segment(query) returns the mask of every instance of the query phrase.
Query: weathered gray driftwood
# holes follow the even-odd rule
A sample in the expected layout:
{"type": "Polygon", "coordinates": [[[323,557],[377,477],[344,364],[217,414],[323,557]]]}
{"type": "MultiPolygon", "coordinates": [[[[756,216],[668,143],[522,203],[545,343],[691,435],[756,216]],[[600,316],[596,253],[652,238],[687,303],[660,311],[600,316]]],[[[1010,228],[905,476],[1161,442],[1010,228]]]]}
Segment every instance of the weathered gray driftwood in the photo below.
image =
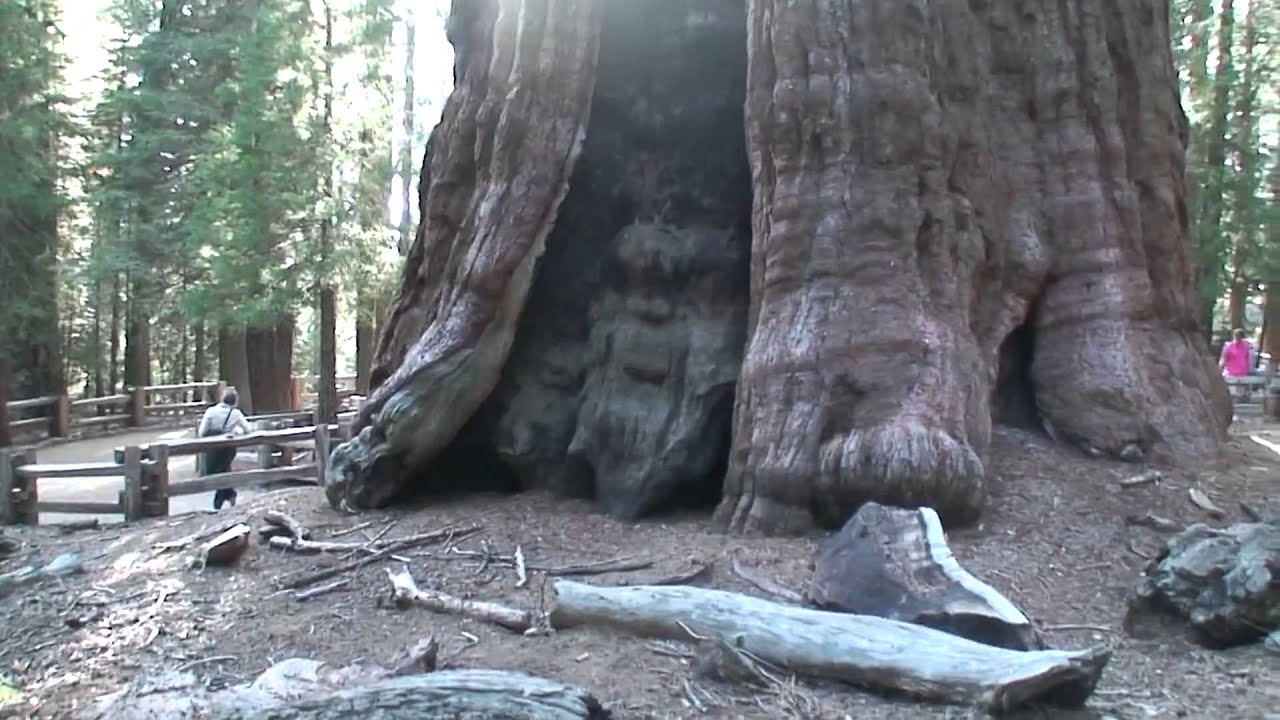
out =
{"type": "Polygon", "coordinates": [[[190,673],[169,674],[113,696],[97,708],[99,720],[308,720],[344,720],[351,717],[367,720],[435,719],[502,720],[573,720],[609,718],[607,711],[584,689],[523,673],[478,669],[445,671],[389,677],[389,670],[375,666],[350,666],[335,669],[315,660],[290,658],[270,667],[252,682],[210,692],[190,673]]]}
{"type": "Polygon", "coordinates": [[[560,720],[602,719],[610,717],[597,700],[584,690],[558,682],[520,673],[489,670],[458,670],[392,678],[366,685],[340,690],[328,696],[296,701],[276,707],[231,710],[210,714],[210,720],[347,720],[352,717],[367,720],[560,720]]]}
{"type": "Polygon", "coordinates": [[[889,507],[872,502],[864,504],[837,534],[824,541],[816,556],[814,578],[808,594],[813,603],[823,609],[877,616],[927,626],[986,644],[1017,650],[1037,650],[1045,647],[1028,618],[1014,604],[989,585],[967,572],[953,556],[937,513],[928,507],[909,509],[889,507]]]}
{"type": "Polygon", "coordinates": [[[388,568],[387,573],[392,585],[392,598],[398,607],[418,606],[437,612],[454,614],[496,624],[516,632],[524,632],[533,627],[533,614],[526,610],[512,608],[494,603],[460,598],[438,591],[422,589],[418,587],[407,569],[395,570],[388,568]]]}
{"type": "Polygon", "coordinates": [[[1037,701],[1069,706],[1083,704],[1093,690],[1110,656],[1110,649],[1096,648],[1080,651],[1047,650],[1022,652],[985,645],[926,627],[872,616],[837,613],[785,605],[735,593],[685,586],[598,587],[564,580],[555,582],[557,603],[550,620],[557,630],[579,625],[609,626],[645,636],[689,640],[689,631],[729,642],[766,661],[801,675],[827,678],[906,694],[930,700],[976,705],[996,713],[1037,701]]]}

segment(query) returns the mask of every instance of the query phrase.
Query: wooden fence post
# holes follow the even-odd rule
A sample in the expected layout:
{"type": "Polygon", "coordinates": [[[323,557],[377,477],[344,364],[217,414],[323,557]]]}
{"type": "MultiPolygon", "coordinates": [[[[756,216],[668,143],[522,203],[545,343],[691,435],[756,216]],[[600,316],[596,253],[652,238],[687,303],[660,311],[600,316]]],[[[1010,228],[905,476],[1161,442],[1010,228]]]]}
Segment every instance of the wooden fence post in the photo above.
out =
{"type": "Polygon", "coordinates": [[[315,426],[314,449],[317,482],[320,487],[324,487],[326,483],[326,477],[327,463],[330,452],[329,433],[327,424],[322,423],[315,426]]]}
{"type": "Polygon", "coordinates": [[[0,523],[9,525],[16,524],[38,525],[38,509],[37,479],[33,477],[25,477],[18,474],[15,468],[34,463],[35,453],[31,451],[14,451],[0,447],[0,523]]]}
{"type": "Polygon", "coordinates": [[[266,444],[262,444],[258,446],[258,463],[261,468],[270,468],[275,466],[273,455],[276,448],[274,445],[266,444]]]}
{"type": "Polygon", "coordinates": [[[37,525],[39,517],[38,512],[37,478],[19,475],[16,469],[22,465],[35,464],[35,452],[30,450],[16,452],[9,450],[0,449],[0,506],[0,520],[5,524],[16,524],[37,525]]]}
{"type": "Polygon", "coordinates": [[[227,386],[226,382],[219,380],[210,390],[211,396],[208,400],[209,404],[212,405],[219,403],[225,393],[227,386]]]}
{"type": "Polygon", "coordinates": [[[15,485],[16,476],[14,470],[14,459],[12,451],[5,448],[0,448],[0,524],[12,525],[17,523],[16,501],[14,494],[17,489],[15,485]]]}
{"type": "Polygon", "coordinates": [[[167,445],[162,444],[149,447],[152,464],[147,482],[145,487],[146,495],[143,505],[144,513],[147,517],[163,517],[169,515],[169,449],[167,445]]]}
{"type": "Polygon", "coordinates": [[[64,393],[58,396],[51,407],[49,433],[50,437],[65,438],[69,436],[70,432],[71,417],[70,398],[64,393]]]}
{"type": "Polygon", "coordinates": [[[124,452],[125,468],[124,511],[126,521],[135,521],[144,516],[142,485],[142,475],[141,452],[140,447],[131,445],[126,447],[124,452]]]}
{"type": "MultiPolygon", "coordinates": [[[[34,526],[39,525],[38,498],[38,479],[33,476],[22,476],[15,473],[18,478],[18,483],[22,490],[22,498],[18,506],[18,523],[34,526]]],[[[16,467],[36,463],[36,452],[32,450],[25,450],[17,454],[16,467]]]]}
{"type": "Polygon", "coordinates": [[[129,405],[129,425],[136,427],[140,427],[144,424],[146,413],[146,391],[145,387],[132,387],[127,390],[130,396],[129,405]]]}

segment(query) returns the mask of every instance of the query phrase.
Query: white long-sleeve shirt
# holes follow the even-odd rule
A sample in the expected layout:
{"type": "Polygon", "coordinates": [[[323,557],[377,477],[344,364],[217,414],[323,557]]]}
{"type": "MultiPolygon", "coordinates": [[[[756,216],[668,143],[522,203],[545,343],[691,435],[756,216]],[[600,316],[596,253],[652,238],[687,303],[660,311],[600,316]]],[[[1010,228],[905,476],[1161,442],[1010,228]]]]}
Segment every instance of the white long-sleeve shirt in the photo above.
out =
{"type": "Polygon", "coordinates": [[[243,412],[238,408],[221,403],[218,403],[205,411],[197,429],[197,437],[205,437],[210,428],[216,434],[226,434],[249,433],[251,429],[243,412]]]}

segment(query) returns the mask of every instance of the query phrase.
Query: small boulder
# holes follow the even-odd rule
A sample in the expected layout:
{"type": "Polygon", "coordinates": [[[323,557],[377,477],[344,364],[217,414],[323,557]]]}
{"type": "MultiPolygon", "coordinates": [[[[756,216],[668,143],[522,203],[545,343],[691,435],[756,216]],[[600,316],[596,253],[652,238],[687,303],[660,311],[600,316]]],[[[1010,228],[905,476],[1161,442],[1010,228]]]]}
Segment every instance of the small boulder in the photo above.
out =
{"type": "Polygon", "coordinates": [[[1164,550],[1151,564],[1137,587],[1131,610],[1153,608],[1171,612],[1188,620],[1199,642],[1208,646],[1223,647],[1253,642],[1280,627],[1280,522],[1239,524],[1220,530],[1196,523],[1168,541],[1164,550]]]}

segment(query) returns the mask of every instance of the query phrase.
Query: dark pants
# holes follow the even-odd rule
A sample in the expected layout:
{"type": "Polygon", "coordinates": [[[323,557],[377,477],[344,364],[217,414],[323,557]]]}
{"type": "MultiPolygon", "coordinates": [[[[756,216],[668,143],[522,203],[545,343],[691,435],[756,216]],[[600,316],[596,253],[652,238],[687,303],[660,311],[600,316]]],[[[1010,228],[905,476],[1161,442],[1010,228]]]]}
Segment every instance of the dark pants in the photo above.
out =
{"type": "MultiPolygon", "coordinates": [[[[212,475],[231,471],[232,463],[236,455],[236,448],[221,448],[204,453],[202,475],[212,475]]],[[[214,510],[220,510],[224,503],[229,502],[234,505],[237,493],[234,489],[217,489],[213,500],[214,510]]]]}

